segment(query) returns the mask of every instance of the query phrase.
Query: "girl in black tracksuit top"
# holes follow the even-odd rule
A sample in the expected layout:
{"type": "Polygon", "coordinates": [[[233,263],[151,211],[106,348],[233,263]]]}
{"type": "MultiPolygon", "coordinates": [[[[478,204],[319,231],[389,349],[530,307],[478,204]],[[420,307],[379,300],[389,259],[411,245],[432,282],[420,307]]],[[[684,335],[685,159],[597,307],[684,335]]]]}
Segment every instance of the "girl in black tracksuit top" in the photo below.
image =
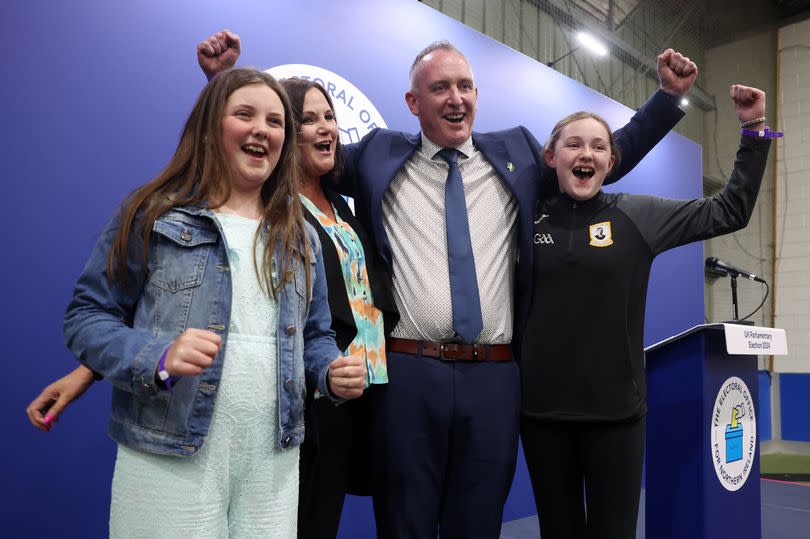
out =
{"type": "MultiPolygon", "coordinates": [[[[615,162],[610,130],[604,120],[589,113],[578,113],[560,121],[544,151],[549,165],[556,168],[561,192],[539,204],[535,222],[535,250],[533,301],[521,352],[522,402],[522,441],[534,491],[543,539],[635,538],[644,446],[644,416],[646,412],[646,387],[643,360],[643,326],[648,277],[654,257],[669,248],[739,230],[746,225],[754,207],[767,159],[770,140],[743,135],[730,180],[723,192],[714,197],[685,201],[648,196],[604,193],[600,189],[604,176],[615,162]]],[[[763,116],[765,97],[762,91],[735,85],[731,94],[741,122],[763,116]]]]}

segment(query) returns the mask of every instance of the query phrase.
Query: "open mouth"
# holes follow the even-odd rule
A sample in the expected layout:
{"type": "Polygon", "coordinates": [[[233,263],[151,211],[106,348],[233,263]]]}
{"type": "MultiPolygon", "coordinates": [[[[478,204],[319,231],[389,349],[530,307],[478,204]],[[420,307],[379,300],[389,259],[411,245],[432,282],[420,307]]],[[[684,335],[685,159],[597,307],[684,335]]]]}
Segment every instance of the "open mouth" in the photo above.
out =
{"type": "Polygon", "coordinates": [[[247,144],[241,147],[242,151],[254,158],[263,158],[267,153],[265,149],[261,146],[253,144],[247,144]]]}
{"type": "Polygon", "coordinates": [[[320,152],[325,153],[329,153],[331,149],[332,143],[329,141],[322,141],[324,142],[319,142],[314,144],[315,148],[320,152]]]}
{"type": "Polygon", "coordinates": [[[592,178],[595,172],[593,167],[582,166],[578,166],[573,168],[572,172],[573,172],[574,176],[581,180],[588,180],[592,178]]]}
{"type": "Polygon", "coordinates": [[[443,116],[444,119],[452,123],[461,123],[464,119],[465,116],[464,113],[454,113],[452,114],[447,114],[443,116]]]}

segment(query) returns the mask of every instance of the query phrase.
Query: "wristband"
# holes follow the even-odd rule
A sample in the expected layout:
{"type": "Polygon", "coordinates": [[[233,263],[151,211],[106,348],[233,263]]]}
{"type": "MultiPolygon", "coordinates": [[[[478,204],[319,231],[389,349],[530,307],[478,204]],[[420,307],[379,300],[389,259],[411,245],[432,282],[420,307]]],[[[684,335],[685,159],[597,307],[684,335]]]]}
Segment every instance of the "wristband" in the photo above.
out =
{"type": "Polygon", "coordinates": [[[744,135],[761,138],[778,138],[783,137],[783,133],[776,131],[771,131],[766,127],[764,130],[756,131],[746,129],[742,129],[741,132],[744,135]]]}
{"type": "Polygon", "coordinates": [[[741,123],[740,127],[744,129],[766,121],[766,117],[762,115],[762,117],[752,119],[741,123]]]}
{"type": "Polygon", "coordinates": [[[162,381],[165,386],[167,390],[172,391],[172,384],[176,378],[169,374],[165,367],[165,361],[169,350],[173,344],[172,342],[170,345],[166,347],[161,356],[158,364],[157,377],[162,381]]]}

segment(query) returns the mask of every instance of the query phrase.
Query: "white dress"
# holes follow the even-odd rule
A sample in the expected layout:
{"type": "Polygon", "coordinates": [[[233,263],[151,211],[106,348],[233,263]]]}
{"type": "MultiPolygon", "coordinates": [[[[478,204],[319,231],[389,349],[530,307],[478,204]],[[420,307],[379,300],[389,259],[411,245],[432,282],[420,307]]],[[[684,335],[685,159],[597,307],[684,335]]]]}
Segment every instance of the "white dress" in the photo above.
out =
{"type": "MultiPolygon", "coordinates": [[[[233,288],[231,316],[222,375],[208,436],[200,451],[190,458],[154,455],[119,445],[112,487],[110,538],[174,539],[193,538],[295,538],[297,531],[297,508],[299,484],[298,447],[283,451],[278,448],[277,333],[278,303],[260,289],[253,263],[253,242],[259,221],[217,213],[225,235],[233,288]]],[[[260,258],[264,252],[260,246],[256,253],[260,258]]]]}

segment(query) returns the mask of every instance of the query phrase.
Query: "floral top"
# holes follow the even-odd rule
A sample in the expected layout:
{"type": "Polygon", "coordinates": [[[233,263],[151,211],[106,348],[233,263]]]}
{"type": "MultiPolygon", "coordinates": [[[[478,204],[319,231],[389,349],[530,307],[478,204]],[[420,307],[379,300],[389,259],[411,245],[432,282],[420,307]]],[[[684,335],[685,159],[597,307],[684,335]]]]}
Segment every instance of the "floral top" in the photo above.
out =
{"type": "Polygon", "coordinates": [[[357,334],[346,350],[347,355],[360,354],[366,359],[367,373],[366,385],[388,383],[388,378],[385,351],[385,338],[382,312],[374,305],[363,246],[355,232],[348,223],[344,222],[333,208],[337,222],[318,209],[305,195],[298,194],[300,199],[306,208],[318,221],[333,241],[339,258],[349,303],[357,330],[357,334]]]}

